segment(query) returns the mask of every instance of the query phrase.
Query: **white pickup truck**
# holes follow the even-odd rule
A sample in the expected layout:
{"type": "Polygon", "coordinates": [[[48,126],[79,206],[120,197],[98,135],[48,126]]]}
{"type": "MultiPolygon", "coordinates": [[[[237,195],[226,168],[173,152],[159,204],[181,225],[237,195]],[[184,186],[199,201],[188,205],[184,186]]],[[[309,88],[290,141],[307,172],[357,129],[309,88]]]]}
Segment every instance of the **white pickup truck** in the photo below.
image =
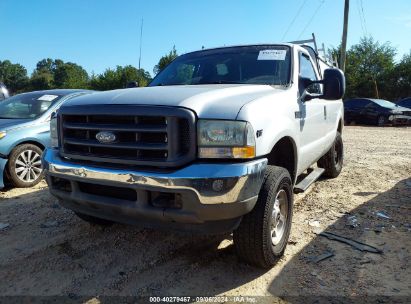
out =
{"type": "Polygon", "coordinates": [[[153,227],[210,233],[232,232],[237,254],[246,262],[263,267],[271,267],[283,253],[290,234],[293,206],[293,192],[303,191],[322,174],[329,177],[338,177],[343,165],[343,145],[341,137],[343,125],[343,105],[341,100],[345,89],[344,75],[339,69],[327,66],[310,47],[293,44],[265,44],[216,48],[189,53],[178,57],[154,78],[148,87],[109,91],[78,97],[64,104],[51,122],[52,147],[43,154],[43,164],[51,194],[58,198],[62,205],[72,210],[81,218],[91,223],[106,224],[117,222],[153,227]]]}

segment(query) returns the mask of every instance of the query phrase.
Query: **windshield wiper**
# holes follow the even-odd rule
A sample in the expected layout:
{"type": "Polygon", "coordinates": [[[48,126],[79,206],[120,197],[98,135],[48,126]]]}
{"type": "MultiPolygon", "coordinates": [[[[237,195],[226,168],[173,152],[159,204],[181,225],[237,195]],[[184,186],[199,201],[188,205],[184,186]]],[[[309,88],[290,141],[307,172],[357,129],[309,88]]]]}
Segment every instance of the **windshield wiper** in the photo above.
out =
{"type": "Polygon", "coordinates": [[[212,84],[247,84],[243,82],[230,81],[220,80],[218,81],[202,82],[196,83],[193,85],[197,85],[212,84]]]}

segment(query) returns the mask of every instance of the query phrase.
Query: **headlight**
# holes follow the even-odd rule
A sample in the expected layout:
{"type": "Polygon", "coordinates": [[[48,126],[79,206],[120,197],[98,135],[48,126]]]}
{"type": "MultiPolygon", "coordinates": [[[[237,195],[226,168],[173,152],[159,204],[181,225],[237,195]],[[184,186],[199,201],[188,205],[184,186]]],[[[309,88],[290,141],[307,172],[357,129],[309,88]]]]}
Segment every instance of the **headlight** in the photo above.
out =
{"type": "Polygon", "coordinates": [[[392,110],[391,113],[394,114],[403,114],[403,112],[399,110],[392,110]]]}
{"type": "Polygon", "coordinates": [[[57,122],[57,118],[55,115],[50,121],[50,129],[51,147],[53,148],[57,148],[58,146],[58,131],[57,122]]]}
{"type": "Polygon", "coordinates": [[[255,157],[255,140],[253,128],[250,123],[242,121],[207,120],[198,120],[198,135],[199,157],[202,158],[251,158],[255,157]]]}
{"type": "Polygon", "coordinates": [[[0,131],[0,139],[4,138],[6,135],[7,134],[6,131],[0,131]]]}

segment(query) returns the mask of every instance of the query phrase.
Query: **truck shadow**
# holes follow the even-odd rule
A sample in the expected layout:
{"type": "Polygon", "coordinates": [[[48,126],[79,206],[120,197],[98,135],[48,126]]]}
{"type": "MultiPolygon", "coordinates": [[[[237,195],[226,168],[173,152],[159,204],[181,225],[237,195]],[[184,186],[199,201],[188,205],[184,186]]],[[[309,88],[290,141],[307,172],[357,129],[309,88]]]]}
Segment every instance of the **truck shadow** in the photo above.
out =
{"type": "Polygon", "coordinates": [[[314,238],[292,258],[272,281],[268,289],[270,293],[291,302],[299,302],[310,303],[322,297],[324,301],[333,300],[338,301],[348,300],[348,296],[364,302],[377,300],[383,297],[397,297],[402,301],[410,297],[408,286],[410,281],[410,257],[411,241],[409,237],[411,215],[410,211],[411,195],[411,177],[399,182],[391,189],[383,193],[367,192],[358,192],[353,195],[364,197],[375,196],[338,219],[324,229],[313,229],[314,238]],[[318,234],[320,231],[332,233],[373,246],[381,250],[382,254],[361,251],[347,244],[331,240],[318,234]],[[317,258],[326,257],[329,252],[332,256],[316,263],[317,258]]]}

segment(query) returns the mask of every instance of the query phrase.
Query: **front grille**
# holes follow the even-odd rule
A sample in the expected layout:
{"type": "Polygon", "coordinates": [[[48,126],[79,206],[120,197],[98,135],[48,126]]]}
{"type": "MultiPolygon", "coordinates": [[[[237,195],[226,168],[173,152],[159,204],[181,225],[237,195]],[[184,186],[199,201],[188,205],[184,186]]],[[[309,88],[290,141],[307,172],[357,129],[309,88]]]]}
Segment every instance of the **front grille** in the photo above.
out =
{"type": "Polygon", "coordinates": [[[120,163],[134,165],[169,167],[183,165],[193,160],[195,156],[195,118],[193,113],[186,109],[166,107],[99,105],[93,107],[84,105],[78,106],[62,107],[59,112],[59,123],[61,152],[62,156],[74,159],[88,160],[95,162],[120,163]],[[96,134],[105,131],[116,136],[114,141],[106,143],[97,140],[96,134]]]}

